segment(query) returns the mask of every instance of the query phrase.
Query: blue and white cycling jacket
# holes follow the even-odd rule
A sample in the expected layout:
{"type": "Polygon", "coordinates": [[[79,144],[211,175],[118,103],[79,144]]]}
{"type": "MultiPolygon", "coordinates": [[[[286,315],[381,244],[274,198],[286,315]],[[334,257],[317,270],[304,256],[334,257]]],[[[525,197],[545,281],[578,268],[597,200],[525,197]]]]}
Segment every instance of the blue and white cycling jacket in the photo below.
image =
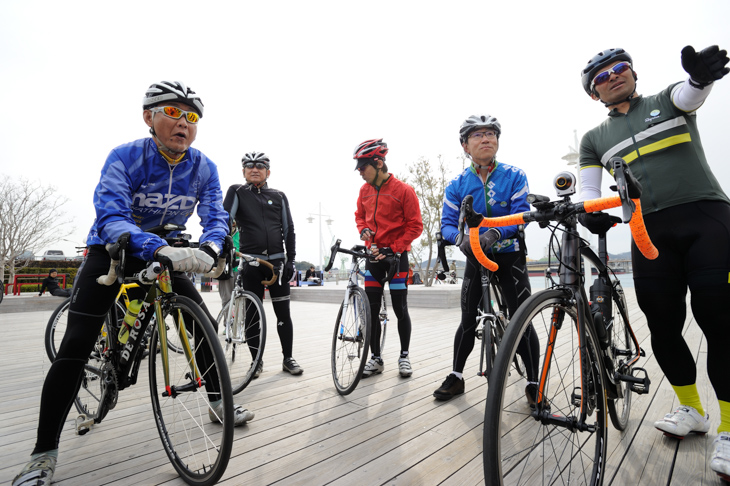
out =
{"type": "Polygon", "coordinates": [[[94,196],[96,218],[87,238],[87,245],[114,243],[123,232],[130,232],[130,253],[135,257],[148,261],[153,260],[154,251],[167,243],[163,239],[144,230],[164,223],[185,224],[196,206],[203,230],[200,242],[210,241],[222,249],[225,236],[228,232],[228,215],[222,207],[222,195],[217,169],[214,163],[198,150],[189,148],[183,160],[174,165],[168,163],[159,152],[156,144],[152,138],[145,138],[117,147],[110,152],[101,173],[101,177],[94,196]]]}
{"type": "MultiPolygon", "coordinates": [[[[524,171],[516,167],[494,161],[496,165],[484,184],[472,164],[450,182],[445,189],[442,213],[441,228],[442,237],[454,245],[458,231],[458,220],[461,203],[465,196],[471,194],[474,199],[473,206],[474,210],[487,217],[495,217],[524,212],[531,210],[526,198],[529,193],[528,182],[524,171]]],[[[496,228],[502,236],[491,248],[492,252],[502,253],[524,251],[517,237],[518,231],[517,225],[496,228]]],[[[480,232],[485,232],[489,228],[481,228],[480,232]]]]}

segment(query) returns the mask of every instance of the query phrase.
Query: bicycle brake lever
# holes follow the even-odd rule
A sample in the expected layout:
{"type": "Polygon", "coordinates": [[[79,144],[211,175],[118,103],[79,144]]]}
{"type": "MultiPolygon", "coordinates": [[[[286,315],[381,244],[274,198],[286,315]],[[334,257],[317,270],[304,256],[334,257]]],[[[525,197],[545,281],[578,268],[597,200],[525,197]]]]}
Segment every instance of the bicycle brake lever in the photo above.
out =
{"type": "Polygon", "coordinates": [[[622,203],[622,208],[623,214],[622,218],[624,223],[628,223],[631,219],[632,215],[636,208],[632,200],[640,198],[642,190],[642,186],[633,175],[625,161],[620,157],[612,157],[609,161],[613,170],[614,177],[616,181],[616,188],[622,203]]]}
{"type": "Polygon", "coordinates": [[[455,244],[459,246],[463,240],[464,234],[464,224],[470,228],[478,228],[484,218],[481,214],[473,210],[473,196],[467,195],[463,200],[460,209],[458,231],[455,244]]]}

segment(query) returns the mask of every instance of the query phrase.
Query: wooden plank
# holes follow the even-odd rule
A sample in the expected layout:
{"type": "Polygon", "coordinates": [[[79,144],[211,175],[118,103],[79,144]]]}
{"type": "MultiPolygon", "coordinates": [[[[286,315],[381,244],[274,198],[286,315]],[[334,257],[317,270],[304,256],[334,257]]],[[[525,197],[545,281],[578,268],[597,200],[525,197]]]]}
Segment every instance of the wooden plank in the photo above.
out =
{"type": "MultiPolygon", "coordinates": [[[[281,371],[281,353],[273,310],[267,298],[264,304],[269,321],[264,373],[233,400],[255,411],[256,419],[235,431],[233,454],[221,484],[285,485],[353,484],[418,484],[475,485],[483,483],[481,448],[486,381],[474,375],[478,367],[478,346],[472,353],[465,368],[466,394],[448,402],[434,401],[432,393],[451,370],[454,334],[460,319],[458,308],[410,308],[413,328],[410,350],[414,374],[409,380],[398,377],[397,360],[400,348],[395,315],[391,319],[383,357],[387,367],[382,375],[362,380],[357,389],[347,397],[338,396],[332,383],[329,356],[338,303],[293,302],[294,356],[306,372],[297,378],[281,371]]],[[[60,461],[53,484],[90,485],[183,484],[165,456],[152,420],[145,366],[136,385],[121,392],[118,406],[86,436],[74,435],[73,409],[62,431],[60,461]]],[[[653,381],[650,395],[634,396],[629,429],[623,434],[610,430],[608,438],[609,455],[607,473],[615,474],[606,484],[666,484],[673,467],[674,481],[682,478],[683,485],[698,484],[690,479],[699,468],[706,468],[712,435],[689,446],[680,445],[678,463],[673,463],[678,444],[654,430],[653,421],[674,407],[674,395],[652,355],[648,330],[631,289],[625,291],[635,332],[648,356],[642,363],[653,381]]],[[[0,319],[8,351],[0,355],[0,365],[8,372],[6,385],[0,392],[0,482],[7,484],[24,464],[34,444],[41,386],[49,367],[41,339],[51,311],[3,314],[0,319]]],[[[699,359],[700,383],[706,382],[704,344],[696,325],[688,326],[687,339],[699,359]]],[[[700,390],[711,417],[718,417],[713,391],[706,386],[700,390]]],[[[214,315],[221,308],[217,294],[205,293],[203,297],[214,315]]],[[[715,475],[703,473],[705,484],[717,484],[715,475]]]]}

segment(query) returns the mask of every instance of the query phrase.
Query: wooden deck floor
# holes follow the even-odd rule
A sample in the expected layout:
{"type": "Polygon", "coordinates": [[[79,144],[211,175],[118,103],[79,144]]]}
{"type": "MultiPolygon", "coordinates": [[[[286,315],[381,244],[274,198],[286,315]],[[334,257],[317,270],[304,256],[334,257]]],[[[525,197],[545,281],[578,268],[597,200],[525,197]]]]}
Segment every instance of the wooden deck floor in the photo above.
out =
{"type": "MultiPolygon", "coordinates": [[[[414,375],[406,380],[397,374],[398,337],[394,325],[389,331],[384,354],[386,373],[363,380],[351,395],[341,398],[333,387],[329,364],[330,342],[338,304],[293,301],[292,306],[295,331],[294,355],[306,372],[297,378],[282,372],[280,349],[270,302],[265,303],[270,322],[264,373],[235,399],[256,413],[256,418],[244,427],[236,429],[233,456],[221,483],[228,485],[345,485],[483,485],[481,446],[486,380],[476,377],[478,353],[473,352],[466,367],[466,394],[448,402],[436,402],[431,395],[451,369],[453,336],[459,319],[459,309],[412,308],[413,334],[410,348],[414,375]]],[[[710,435],[691,436],[682,441],[667,438],[653,428],[653,421],[675,407],[674,393],[660,371],[652,353],[645,321],[628,289],[635,331],[648,351],[643,364],[653,381],[650,395],[634,396],[629,428],[622,435],[610,428],[607,485],[718,485],[722,483],[707,465],[719,419],[717,402],[705,372],[706,344],[700,330],[691,319],[686,329],[687,340],[697,359],[703,402],[713,421],[710,435]]],[[[54,485],[183,485],[164,455],[153,422],[145,382],[122,392],[117,408],[85,437],[73,434],[74,409],[65,424],[54,485]]],[[[50,311],[0,314],[0,326],[5,350],[0,356],[5,383],[0,392],[0,483],[8,484],[26,461],[34,443],[41,386],[49,365],[41,339],[50,311]]],[[[213,312],[220,307],[216,294],[203,294],[213,312]]]]}

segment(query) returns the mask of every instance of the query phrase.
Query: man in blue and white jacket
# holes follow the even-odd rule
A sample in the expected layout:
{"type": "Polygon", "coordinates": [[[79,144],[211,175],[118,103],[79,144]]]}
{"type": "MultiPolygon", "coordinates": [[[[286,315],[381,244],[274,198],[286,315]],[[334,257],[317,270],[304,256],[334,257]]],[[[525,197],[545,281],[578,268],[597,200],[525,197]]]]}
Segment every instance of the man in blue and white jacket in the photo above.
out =
{"type": "MultiPolygon", "coordinates": [[[[490,115],[470,116],[460,127],[460,141],[465,152],[472,162],[463,172],[451,181],[445,189],[441,231],[443,238],[454,245],[458,234],[458,221],[461,203],[465,196],[472,195],[474,210],[490,218],[529,211],[527,200],[529,188],[525,173],[519,168],[498,162],[496,158],[501,130],[500,122],[490,115]]],[[[459,247],[467,257],[461,295],[461,321],[455,337],[452,372],[433,394],[438,400],[448,400],[464,392],[463,372],[466,361],[474,346],[477,314],[482,294],[480,263],[474,258],[467,234],[459,247]]],[[[530,296],[531,290],[526,264],[524,244],[517,225],[497,228],[481,228],[480,247],[500,266],[495,275],[499,283],[510,313],[514,314],[521,303],[530,296]]],[[[534,375],[531,363],[537,361],[538,342],[535,333],[531,333],[535,341],[529,351],[524,345],[518,350],[528,368],[528,375],[534,375]]],[[[530,401],[534,386],[528,385],[527,401],[534,404],[534,399],[530,401]]]]}
{"type": "MultiPolygon", "coordinates": [[[[61,431],[77,392],[84,368],[107,312],[115,301],[120,286],[116,282],[109,286],[98,284],[97,278],[108,273],[111,259],[104,245],[116,242],[122,233],[130,233],[126,268],[140,270],[146,261],[167,261],[175,273],[174,288],[176,293],[190,298],[202,306],[214,326],[216,322],[205,307],[202,299],[184,272],[205,273],[212,269],[228,230],[228,216],[222,206],[222,194],[216,166],[201,152],[190,147],[197,134],[197,123],[203,115],[203,103],[195,92],[182,83],[164,81],[150,85],[143,100],[143,118],[152,136],[114,148],[106,160],[94,198],[96,217],[87,239],[89,252],[77,275],[72,292],[67,329],[56,359],[49,370],[42,392],[37,442],[30,461],[12,482],[14,486],[50,484],[55,468],[61,431]],[[185,224],[196,206],[203,228],[200,249],[169,247],[163,238],[144,231],[163,223],[185,224]]],[[[234,408],[234,424],[240,425],[253,418],[253,414],[237,404],[234,408]]],[[[217,422],[223,418],[222,401],[211,398],[210,420],[217,422]]],[[[208,379],[206,387],[209,397],[219,397],[220,384],[208,379]]]]}

